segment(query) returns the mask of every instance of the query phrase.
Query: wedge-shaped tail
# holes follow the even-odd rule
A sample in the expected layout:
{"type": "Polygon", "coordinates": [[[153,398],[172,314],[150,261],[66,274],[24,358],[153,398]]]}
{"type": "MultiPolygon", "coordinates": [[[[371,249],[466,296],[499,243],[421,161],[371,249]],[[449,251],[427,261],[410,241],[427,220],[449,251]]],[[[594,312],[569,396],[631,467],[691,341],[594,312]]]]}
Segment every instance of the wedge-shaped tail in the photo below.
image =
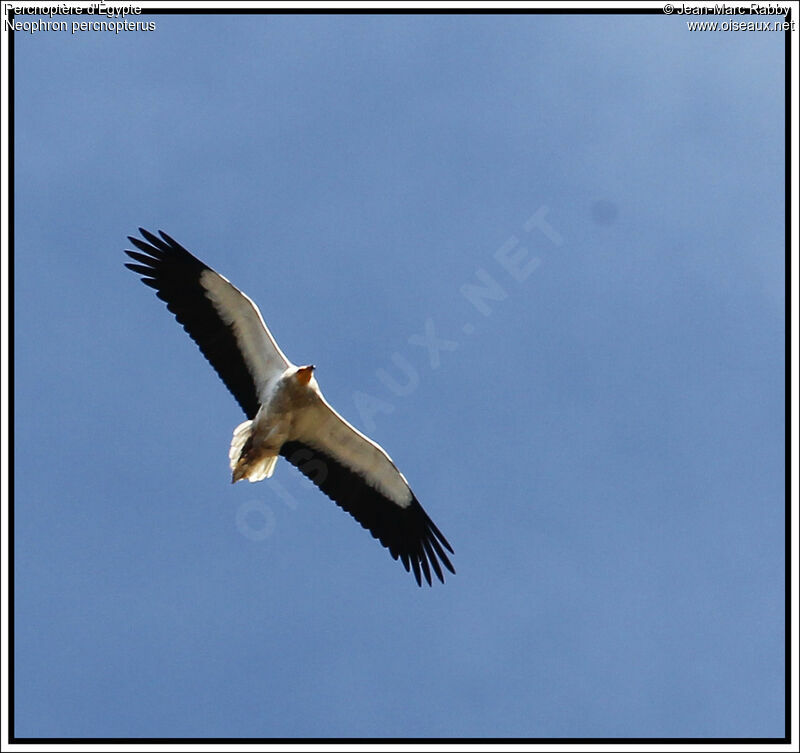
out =
{"type": "Polygon", "coordinates": [[[229,453],[230,465],[232,472],[232,483],[245,479],[253,483],[260,481],[273,475],[278,456],[276,453],[270,453],[254,447],[252,442],[253,420],[248,420],[238,425],[234,430],[229,453]]]}

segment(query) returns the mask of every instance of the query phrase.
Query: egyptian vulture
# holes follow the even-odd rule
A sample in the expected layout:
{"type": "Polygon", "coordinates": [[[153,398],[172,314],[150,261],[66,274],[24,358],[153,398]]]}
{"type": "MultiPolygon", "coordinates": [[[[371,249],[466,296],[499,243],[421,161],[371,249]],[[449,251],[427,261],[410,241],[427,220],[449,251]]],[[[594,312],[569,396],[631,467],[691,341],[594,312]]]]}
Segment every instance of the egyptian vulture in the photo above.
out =
{"type": "Polygon", "coordinates": [[[451,546],[421,506],[404,477],[385,451],[352,426],[329,405],[319,388],[312,365],[296,366],[285,357],[267,328],[256,304],[247,296],[162,231],[158,236],[140,228],[143,239],[128,236],[138,251],[124,251],[136,262],[124,265],[142,276],[142,283],[154,289],[200,349],[242,408],[248,419],[234,429],[229,455],[233,483],[245,479],[253,483],[272,476],[279,455],[285,458],[382,543],[422,585],[422,577],[431,585],[431,570],[444,583],[442,566],[455,573],[446,551],[453,553],[451,546]]]}

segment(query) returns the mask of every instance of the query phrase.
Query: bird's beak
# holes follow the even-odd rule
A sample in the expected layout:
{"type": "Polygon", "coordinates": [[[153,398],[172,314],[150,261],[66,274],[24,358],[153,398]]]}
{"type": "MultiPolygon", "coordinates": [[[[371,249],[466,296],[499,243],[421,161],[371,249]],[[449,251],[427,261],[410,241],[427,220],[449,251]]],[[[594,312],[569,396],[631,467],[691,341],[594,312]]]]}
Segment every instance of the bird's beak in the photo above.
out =
{"type": "Polygon", "coordinates": [[[296,377],[299,382],[303,385],[307,385],[312,377],[315,366],[309,365],[300,368],[296,373],[296,377]]]}

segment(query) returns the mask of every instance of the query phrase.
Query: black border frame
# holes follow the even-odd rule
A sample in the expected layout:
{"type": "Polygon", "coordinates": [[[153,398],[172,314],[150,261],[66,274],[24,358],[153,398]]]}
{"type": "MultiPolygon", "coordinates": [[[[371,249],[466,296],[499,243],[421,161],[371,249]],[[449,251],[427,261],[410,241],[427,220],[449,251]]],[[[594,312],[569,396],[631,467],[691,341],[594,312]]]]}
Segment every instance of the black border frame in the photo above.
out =
{"type": "MultiPolygon", "coordinates": [[[[111,737],[40,737],[15,737],[14,732],[14,688],[15,674],[14,651],[14,506],[14,262],[15,240],[14,216],[15,140],[15,46],[13,31],[8,33],[8,182],[8,232],[9,244],[8,263],[9,285],[8,302],[9,468],[8,477],[9,499],[9,531],[8,574],[9,579],[8,740],[9,744],[199,744],[280,744],[295,745],[317,743],[359,745],[378,744],[462,743],[467,744],[599,744],[618,745],[645,744],[791,744],[791,663],[792,657],[791,634],[792,599],[791,546],[792,514],[790,501],[791,485],[791,420],[785,428],[785,578],[785,705],[784,736],[779,738],[649,738],[520,738],[514,737],[410,738],[327,738],[319,737],[295,738],[111,737]]],[[[664,15],[663,8],[516,8],[512,6],[500,8],[327,8],[169,8],[153,10],[142,8],[142,16],[179,15],[664,15]]],[[[785,293],[788,306],[785,316],[785,394],[788,404],[786,415],[792,416],[791,373],[791,286],[792,270],[791,247],[791,157],[792,112],[791,107],[792,76],[791,63],[792,42],[791,31],[784,32],[785,49],[784,57],[785,237],[785,293]]],[[[748,7],[736,6],[742,15],[751,15],[748,7]]],[[[791,10],[784,17],[785,21],[793,21],[791,10]]],[[[14,11],[8,11],[9,20],[15,20],[14,11]]],[[[455,3],[461,0],[444,0],[455,3]]]]}

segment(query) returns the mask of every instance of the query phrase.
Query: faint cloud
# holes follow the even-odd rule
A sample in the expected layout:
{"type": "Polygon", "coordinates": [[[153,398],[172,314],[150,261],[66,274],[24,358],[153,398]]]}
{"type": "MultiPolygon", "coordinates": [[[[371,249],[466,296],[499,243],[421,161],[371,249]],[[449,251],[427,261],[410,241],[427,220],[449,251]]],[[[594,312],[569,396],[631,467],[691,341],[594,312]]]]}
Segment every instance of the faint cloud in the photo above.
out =
{"type": "Polygon", "coordinates": [[[616,222],[619,212],[618,205],[613,201],[606,199],[601,199],[594,202],[591,207],[591,218],[594,223],[600,225],[611,225],[616,222]]]}

